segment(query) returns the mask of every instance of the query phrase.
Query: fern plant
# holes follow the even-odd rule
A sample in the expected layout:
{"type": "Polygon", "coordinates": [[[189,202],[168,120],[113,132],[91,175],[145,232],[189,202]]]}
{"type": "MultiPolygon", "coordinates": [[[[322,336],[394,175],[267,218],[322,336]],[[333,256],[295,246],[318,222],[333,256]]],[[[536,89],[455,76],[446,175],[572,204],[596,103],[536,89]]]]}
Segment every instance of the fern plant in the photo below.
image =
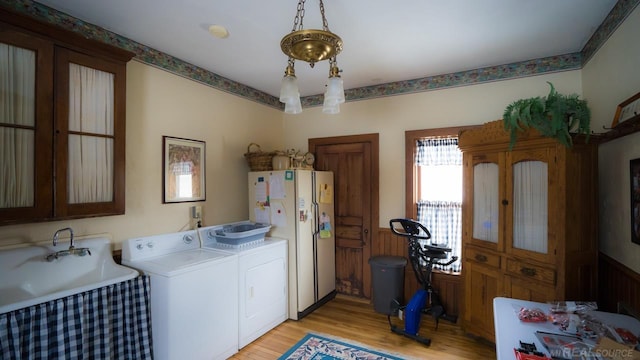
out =
{"type": "Polygon", "coordinates": [[[581,100],[577,94],[567,95],[559,94],[555,89],[552,83],[547,82],[550,86],[550,93],[545,97],[538,97],[517,100],[506,107],[503,115],[504,129],[510,132],[510,149],[512,149],[516,141],[518,132],[533,128],[539,131],[543,136],[555,138],[562,144],[568,147],[573,146],[571,132],[585,134],[588,142],[590,131],[590,111],[585,100],[581,100]]]}

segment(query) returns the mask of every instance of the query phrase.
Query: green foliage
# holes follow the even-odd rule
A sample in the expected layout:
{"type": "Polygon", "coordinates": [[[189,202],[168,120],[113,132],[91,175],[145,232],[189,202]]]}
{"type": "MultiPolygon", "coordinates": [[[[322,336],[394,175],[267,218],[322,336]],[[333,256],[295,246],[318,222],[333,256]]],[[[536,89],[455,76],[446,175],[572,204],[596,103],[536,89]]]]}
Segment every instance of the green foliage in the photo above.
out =
{"type": "Polygon", "coordinates": [[[545,97],[538,97],[517,100],[506,107],[503,115],[504,129],[510,132],[510,149],[514,147],[518,131],[524,131],[531,127],[539,131],[543,136],[555,138],[565,146],[570,148],[573,144],[570,132],[586,134],[588,140],[590,132],[590,111],[585,100],[580,100],[578,95],[564,95],[557,92],[552,83],[548,82],[551,88],[549,94],[545,97]]]}

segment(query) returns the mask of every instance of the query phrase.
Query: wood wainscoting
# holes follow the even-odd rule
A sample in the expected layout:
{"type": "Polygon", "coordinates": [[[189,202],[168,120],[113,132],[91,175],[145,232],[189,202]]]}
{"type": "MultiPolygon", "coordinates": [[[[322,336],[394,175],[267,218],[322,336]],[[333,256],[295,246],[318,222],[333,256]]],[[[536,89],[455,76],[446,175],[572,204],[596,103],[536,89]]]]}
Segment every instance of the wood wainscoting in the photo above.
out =
{"type": "Polygon", "coordinates": [[[640,274],[637,273],[604,253],[600,252],[598,265],[599,269],[598,304],[599,309],[605,311],[614,312],[618,312],[618,303],[623,302],[638,314],[640,310],[640,274]]]}
{"type": "MultiPolygon", "coordinates": [[[[438,291],[447,313],[451,315],[460,315],[463,304],[463,283],[460,274],[451,274],[443,272],[433,271],[432,278],[433,287],[438,291]]],[[[390,229],[380,228],[378,231],[377,243],[373,244],[371,256],[385,255],[390,256],[402,256],[408,259],[408,248],[406,239],[392,233],[390,229]]],[[[404,302],[406,303],[419,288],[416,278],[410,265],[405,266],[404,287],[404,302]]]]}

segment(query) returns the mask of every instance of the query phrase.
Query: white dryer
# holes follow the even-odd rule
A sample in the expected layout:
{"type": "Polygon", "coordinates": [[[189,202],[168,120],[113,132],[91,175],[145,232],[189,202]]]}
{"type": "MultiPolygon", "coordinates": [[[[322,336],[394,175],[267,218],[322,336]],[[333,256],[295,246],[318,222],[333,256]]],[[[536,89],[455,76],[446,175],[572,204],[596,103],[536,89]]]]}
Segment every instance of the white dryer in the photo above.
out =
{"type": "Polygon", "coordinates": [[[239,323],[238,340],[239,348],[242,348],[286,320],[288,316],[288,294],[287,241],[283,239],[269,238],[262,237],[256,240],[236,245],[217,242],[215,235],[216,231],[226,226],[247,223],[246,221],[237,223],[220,225],[201,228],[200,233],[205,248],[227,251],[238,255],[238,275],[239,323]]]}
{"type": "Polygon", "coordinates": [[[154,360],[205,359],[226,359],[238,351],[238,255],[228,252],[201,248],[197,232],[193,230],[184,232],[130,239],[123,242],[122,263],[149,275],[151,280],[151,304],[154,360]]]}

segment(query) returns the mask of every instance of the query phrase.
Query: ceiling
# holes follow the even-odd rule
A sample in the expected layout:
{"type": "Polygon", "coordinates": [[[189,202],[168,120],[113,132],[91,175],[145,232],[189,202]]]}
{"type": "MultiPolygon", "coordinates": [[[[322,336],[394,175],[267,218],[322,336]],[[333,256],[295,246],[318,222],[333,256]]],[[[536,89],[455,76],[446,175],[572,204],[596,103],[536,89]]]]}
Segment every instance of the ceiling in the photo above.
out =
{"type": "MultiPolygon", "coordinates": [[[[360,0],[324,1],[325,13],[330,30],[343,38],[344,49],[337,59],[341,69],[345,89],[349,89],[445,74],[581,51],[584,46],[615,4],[616,0],[407,0],[400,1],[360,0]]],[[[277,97],[287,61],[279,46],[281,38],[292,30],[297,7],[297,1],[231,0],[37,0],[42,4],[160,51],[234,81],[277,97]],[[228,28],[229,36],[224,39],[214,37],[207,30],[213,23],[228,28]]],[[[328,74],[328,62],[317,63],[313,70],[305,62],[297,61],[295,67],[301,96],[323,94],[328,74]]],[[[305,6],[304,29],[322,28],[318,0],[308,0],[305,6]]]]}

